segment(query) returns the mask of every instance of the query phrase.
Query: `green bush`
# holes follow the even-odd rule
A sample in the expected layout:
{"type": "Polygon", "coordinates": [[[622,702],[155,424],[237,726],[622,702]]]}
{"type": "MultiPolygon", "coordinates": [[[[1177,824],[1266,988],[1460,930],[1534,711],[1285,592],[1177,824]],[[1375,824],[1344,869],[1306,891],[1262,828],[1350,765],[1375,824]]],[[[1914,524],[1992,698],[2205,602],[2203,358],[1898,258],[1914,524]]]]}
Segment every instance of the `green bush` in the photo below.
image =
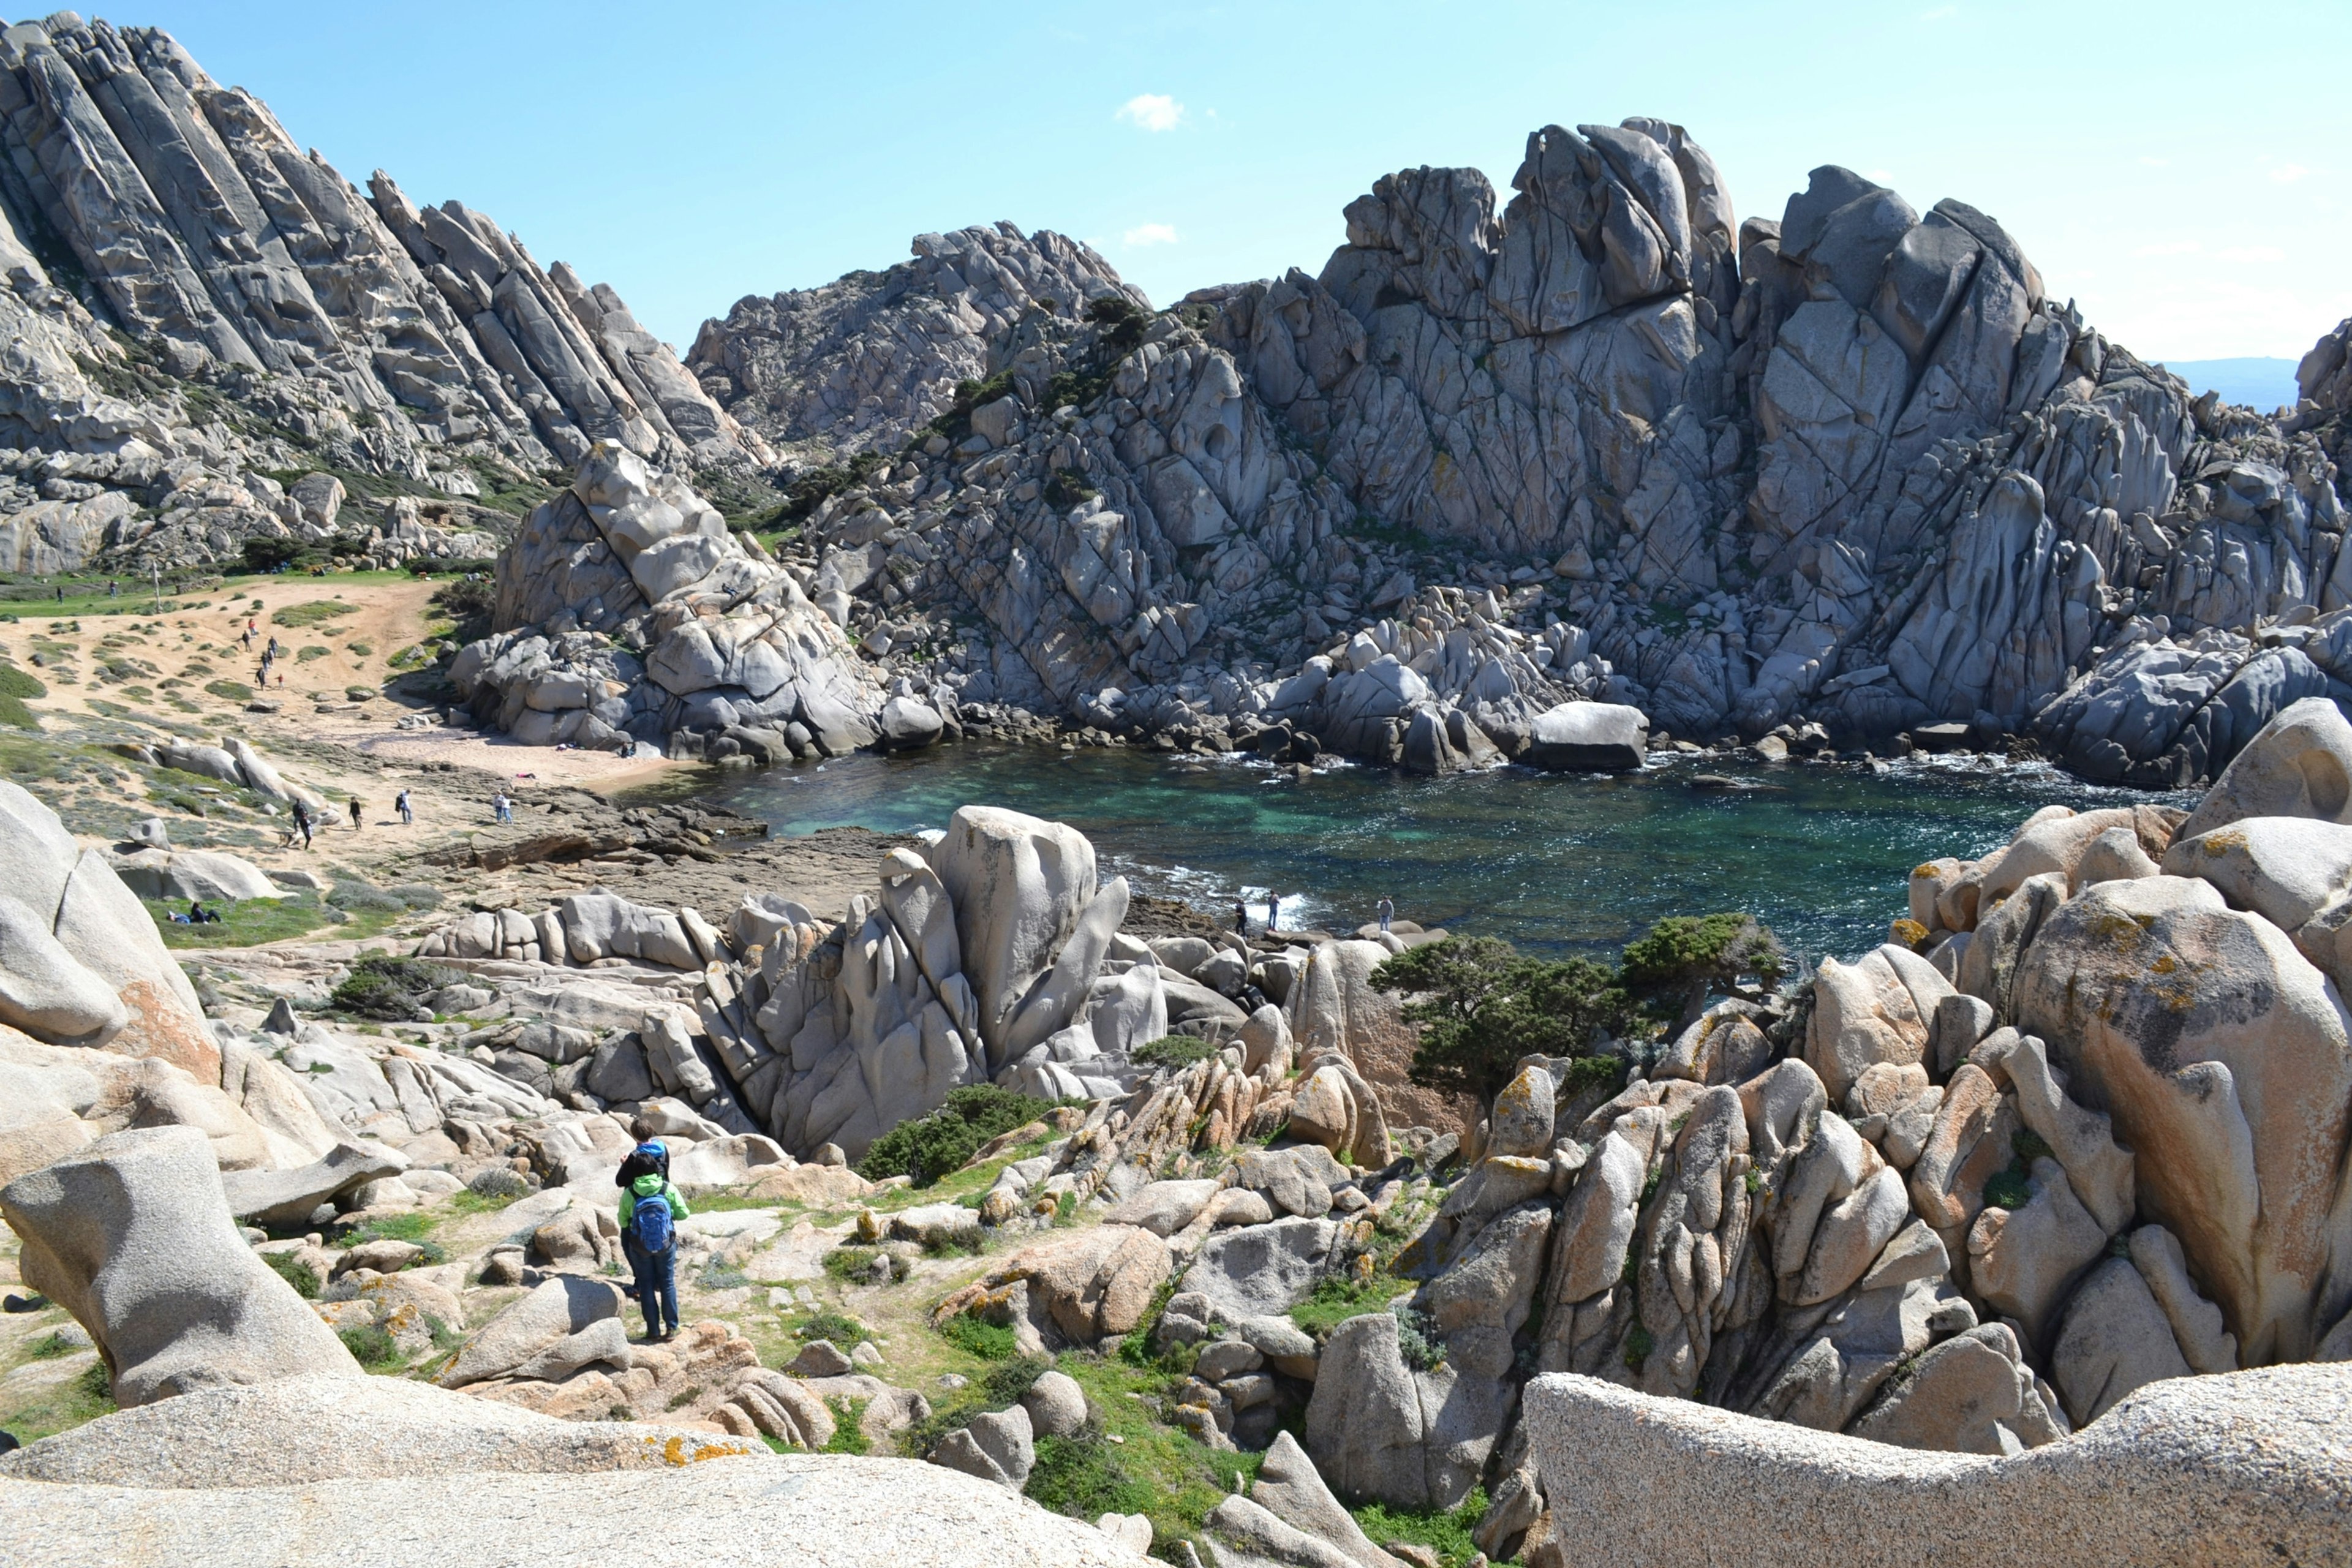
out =
{"type": "Polygon", "coordinates": [[[867,1328],[858,1320],[831,1309],[819,1310],[794,1331],[797,1337],[806,1341],[825,1340],[846,1351],[870,1335],[867,1328]]]}
{"type": "Polygon", "coordinates": [[[0,664],[0,696],[26,700],[41,699],[47,694],[46,686],[38,679],[15,665],[0,664]]]}
{"type": "Polygon", "coordinates": [[[239,702],[250,701],[255,696],[254,689],[240,682],[226,679],[218,679],[208,683],[204,689],[208,693],[225,700],[239,702]]]}
{"type": "Polygon", "coordinates": [[[988,1361],[1009,1361],[1015,1355],[1017,1347],[1015,1331],[1011,1326],[991,1323],[968,1315],[961,1315],[950,1320],[939,1330],[943,1339],[971,1354],[988,1361]]]}
{"type": "Polygon", "coordinates": [[[459,972],[417,960],[371,954],[353,961],[350,974],[332,993],[332,1005],[341,1012],[380,1020],[431,1022],[431,1010],[422,1004],[424,995],[465,978],[459,972]]]}
{"type": "Polygon", "coordinates": [[[1118,1462],[1116,1450],[1099,1434],[1085,1431],[1067,1436],[1047,1436],[1035,1440],[1035,1462],[1024,1489],[1025,1495],[1052,1511],[1090,1521],[1106,1513],[1133,1514],[1145,1511],[1154,1500],[1151,1489],[1134,1479],[1118,1462]]]}
{"type": "Polygon", "coordinates": [[[1179,1069],[1202,1060],[1215,1053],[1218,1048],[1206,1039],[1185,1034],[1171,1034],[1135,1048],[1131,1058],[1138,1065],[1179,1069]]]}
{"type": "Polygon", "coordinates": [[[404,899],[355,879],[340,879],[326,895],[325,900],[329,905],[349,910],[372,910],[390,912],[403,912],[410,907],[404,899]]]}
{"type": "Polygon", "coordinates": [[[362,1369],[371,1372],[383,1372],[397,1367],[404,1359],[396,1344],[388,1331],[377,1324],[343,1329],[339,1331],[339,1338],[362,1369]]]}
{"type": "Polygon", "coordinates": [[[1344,1275],[1331,1275],[1320,1279],[1307,1298],[1289,1310],[1289,1316],[1298,1327],[1320,1340],[1342,1321],[1387,1310],[1389,1303],[1407,1288],[1391,1277],[1377,1275],[1369,1282],[1360,1284],[1344,1275]]]}
{"type": "Polygon", "coordinates": [[[299,1296],[306,1300],[316,1300],[322,1283],[319,1275],[312,1267],[287,1252],[263,1253],[262,1260],[290,1285],[299,1296]]]}
{"type": "Polygon", "coordinates": [[[1986,1205],[2011,1210],[2021,1209],[2032,1201],[2032,1191],[2025,1171],[2013,1166],[1996,1173],[1987,1181],[1983,1192],[1986,1205]]]}
{"type": "Polygon", "coordinates": [[[877,1247],[855,1246],[839,1246],[825,1253],[822,1261],[826,1273],[845,1282],[862,1284],[867,1282],[869,1271],[874,1258],[882,1255],[877,1247]]]}
{"type": "Polygon", "coordinates": [[[241,552],[247,570],[257,574],[269,574],[292,564],[305,554],[306,547],[302,541],[281,536],[254,536],[242,541],[241,552]]]}
{"type": "Polygon", "coordinates": [[[919,1119],[901,1122],[875,1142],[856,1169],[868,1182],[908,1174],[917,1186],[928,1186],[966,1164],[987,1141],[1035,1119],[1049,1104],[991,1085],[970,1085],[951,1090],[941,1109],[919,1119]]]}
{"type": "Polygon", "coordinates": [[[14,696],[0,694],[0,724],[12,728],[38,732],[41,727],[38,719],[21,699],[14,696]]]}
{"type": "Polygon", "coordinates": [[[1767,990],[1776,985],[1788,968],[1788,958],[1774,934],[1748,914],[1734,912],[1696,917],[1671,917],[1658,921],[1644,935],[1623,949],[1619,981],[1628,992],[1643,1000],[1660,1021],[1686,1023],[1699,1016],[1710,993],[1730,991],[1744,975],[1754,975],[1767,990]]]}

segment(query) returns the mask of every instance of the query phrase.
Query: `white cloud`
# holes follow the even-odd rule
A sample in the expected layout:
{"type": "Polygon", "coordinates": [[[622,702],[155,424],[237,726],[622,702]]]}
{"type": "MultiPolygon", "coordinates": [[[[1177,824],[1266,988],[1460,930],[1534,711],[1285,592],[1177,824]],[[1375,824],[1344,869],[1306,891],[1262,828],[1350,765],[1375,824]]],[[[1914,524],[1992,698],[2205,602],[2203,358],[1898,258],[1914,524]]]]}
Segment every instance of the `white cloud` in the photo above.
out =
{"type": "Polygon", "coordinates": [[[2298,181],[2310,172],[2305,166],[2290,163],[2269,171],[2268,178],[2274,183],[2287,184],[2298,181]]]}
{"type": "Polygon", "coordinates": [[[1185,106],[1169,95],[1146,93],[1135,96],[1119,108],[1114,118],[1127,121],[1148,132],[1162,132],[1175,130],[1183,120],[1185,106]]]}
{"type": "Polygon", "coordinates": [[[2182,240],[2141,246],[2132,253],[2137,257],[2147,258],[2189,254],[2197,252],[2201,248],[2198,242],[2188,240],[2182,240]]]}
{"type": "Polygon", "coordinates": [[[2225,248],[2218,253],[2219,259],[2231,262],[2275,262],[2284,259],[2284,252],[2278,247],[2266,246],[2252,246],[2225,248]]]}
{"type": "Polygon", "coordinates": [[[1157,245],[1171,245],[1178,243],[1179,236],[1173,226],[1163,223],[1148,223],[1124,231],[1122,237],[1124,245],[1130,248],[1140,248],[1157,245]]]}
{"type": "Polygon", "coordinates": [[[1891,185],[1895,176],[1891,171],[1884,169],[1865,170],[1865,177],[1883,185],[1891,185]]]}

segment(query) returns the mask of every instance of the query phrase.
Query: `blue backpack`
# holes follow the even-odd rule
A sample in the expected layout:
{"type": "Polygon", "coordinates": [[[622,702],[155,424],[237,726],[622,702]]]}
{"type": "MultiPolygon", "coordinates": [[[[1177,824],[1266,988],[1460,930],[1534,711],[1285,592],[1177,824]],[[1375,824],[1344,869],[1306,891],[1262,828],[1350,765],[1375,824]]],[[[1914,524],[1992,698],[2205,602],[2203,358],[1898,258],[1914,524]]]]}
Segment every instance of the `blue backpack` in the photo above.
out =
{"type": "Polygon", "coordinates": [[[667,1198],[656,1194],[638,1197],[633,1210],[630,1229],[633,1237],[643,1250],[651,1255],[664,1253],[672,1247],[675,1236],[674,1218],[667,1198]]]}

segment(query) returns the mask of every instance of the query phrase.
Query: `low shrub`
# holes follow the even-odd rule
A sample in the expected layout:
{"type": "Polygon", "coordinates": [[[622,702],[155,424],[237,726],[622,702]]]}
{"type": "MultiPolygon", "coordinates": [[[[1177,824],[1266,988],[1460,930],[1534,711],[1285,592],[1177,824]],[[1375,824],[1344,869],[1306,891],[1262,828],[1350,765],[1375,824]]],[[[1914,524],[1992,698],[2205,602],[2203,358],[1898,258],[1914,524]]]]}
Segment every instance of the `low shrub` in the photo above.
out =
{"type": "Polygon", "coordinates": [[[341,1329],[338,1337],[364,1371],[382,1372],[396,1368],[404,1359],[397,1345],[388,1331],[377,1324],[341,1329]]]}
{"type": "Polygon", "coordinates": [[[807,1341],[826,1340],[845,1351],[869,1336],[869,1331],[859,1320],[832,1309],[821,1309],[795,1329],[795,1336],[807,1341]]]}
{"type": "Polygon", "coordinates": [[[261,1259],[293,1288],[298,1295],[306,1300],[316,1300],[322,1283],[315,1268],[289,1253],[264,1253],[261,1259]]]}
{"type": "Polygon", "coordinates": [[[1152,1489],[1132,1478],[1119,1462],[1115,1449],[1098,1434],[1085,1431],[1067,1436],[1047,1436],[1035,1440],[1035,1462],[1024,1489],[1025,1495],[1052,1511],[1090,1521],[1106,1513],[1131,1514],[1145,1511],[1154,1500],[1152,1489]]]}
{"type": "Polygon", "coordinates": [[[992,1085],[970,1085],[951,1090],[942,1108],[922,1118],[901,1122],[876,1140],[856,1170],[869,1182],[907,1174],[917,1186],[928,1186],[966,1164],[987,1141],[1034,1120],[1044,1102],[992,1085]]]}
{"type": "Polygon", "coordinates": [[[348,977],[332,992],[331,1002],[336,1010],[363,1017],[397,1022],[431,1022],[431,1009],[423,1005],[423,996],[465,978],[458,971],[414,959],[371,954],[354,961],[348,977]]]}
{"type": "Polygon", "coordinates": [[[1207,1040],[1188,1034],[1171,1034],[1136,1047],[1131,1058],[1138,1065],[1157,1068],[1162,1067],[1179,1069],[1207,1058],[1219,1048],[1207,1040]]]}
{"type": "Polygon", "coordinates": [[[1464,1568],[1480,1551],[1471,1534],[1488,1507],[1488,1497],[1484,1488],[1477,1488],[1456,1509],[1396,1510],[1377,1502],[1353,1510],[1358,1523],[1375,1542],[1400,1541],[1429,1548],[1447,1568],[1464,1568]]]}
{"type": "Polygon", "coordinates": [[[1008,1361],[1015,1355],[1017,1347],[1015,1331],[1010,1326],[992,1323],[967,1315],[961,1315],[950,1320],[940,1329],[942,1339],[971,1354],[988,1361],[1008,1361]]]}
{"type": "Polygon", "coordinates": [[[860,1455],[868,1454],[871,1446],[862,1428],[862,1420],[870,1400],[847,1399],[830,1403],[835,1416],[835,1431],[821,1451],[829,1453],[860,1455]]]}

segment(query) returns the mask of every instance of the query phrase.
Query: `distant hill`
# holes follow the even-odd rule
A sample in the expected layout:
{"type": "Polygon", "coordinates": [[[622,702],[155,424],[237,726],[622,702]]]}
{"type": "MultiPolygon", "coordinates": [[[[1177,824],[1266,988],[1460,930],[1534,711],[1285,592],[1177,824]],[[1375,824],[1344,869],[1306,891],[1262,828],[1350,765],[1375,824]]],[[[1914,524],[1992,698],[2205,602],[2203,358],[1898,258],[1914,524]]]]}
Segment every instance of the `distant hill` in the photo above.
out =
{"type": "Polygon", "coordinates": [[[2280,406],[2292,407],[2297,400],[2298,391],[2294,376],[2296,359],[2251,357],[2165,363],[2165,368],[2188,380],[2193,395],[2200,395],[2210,390],[2219,391],[2226,403],[2251,405],[2266,415],[2280,406]]]}

